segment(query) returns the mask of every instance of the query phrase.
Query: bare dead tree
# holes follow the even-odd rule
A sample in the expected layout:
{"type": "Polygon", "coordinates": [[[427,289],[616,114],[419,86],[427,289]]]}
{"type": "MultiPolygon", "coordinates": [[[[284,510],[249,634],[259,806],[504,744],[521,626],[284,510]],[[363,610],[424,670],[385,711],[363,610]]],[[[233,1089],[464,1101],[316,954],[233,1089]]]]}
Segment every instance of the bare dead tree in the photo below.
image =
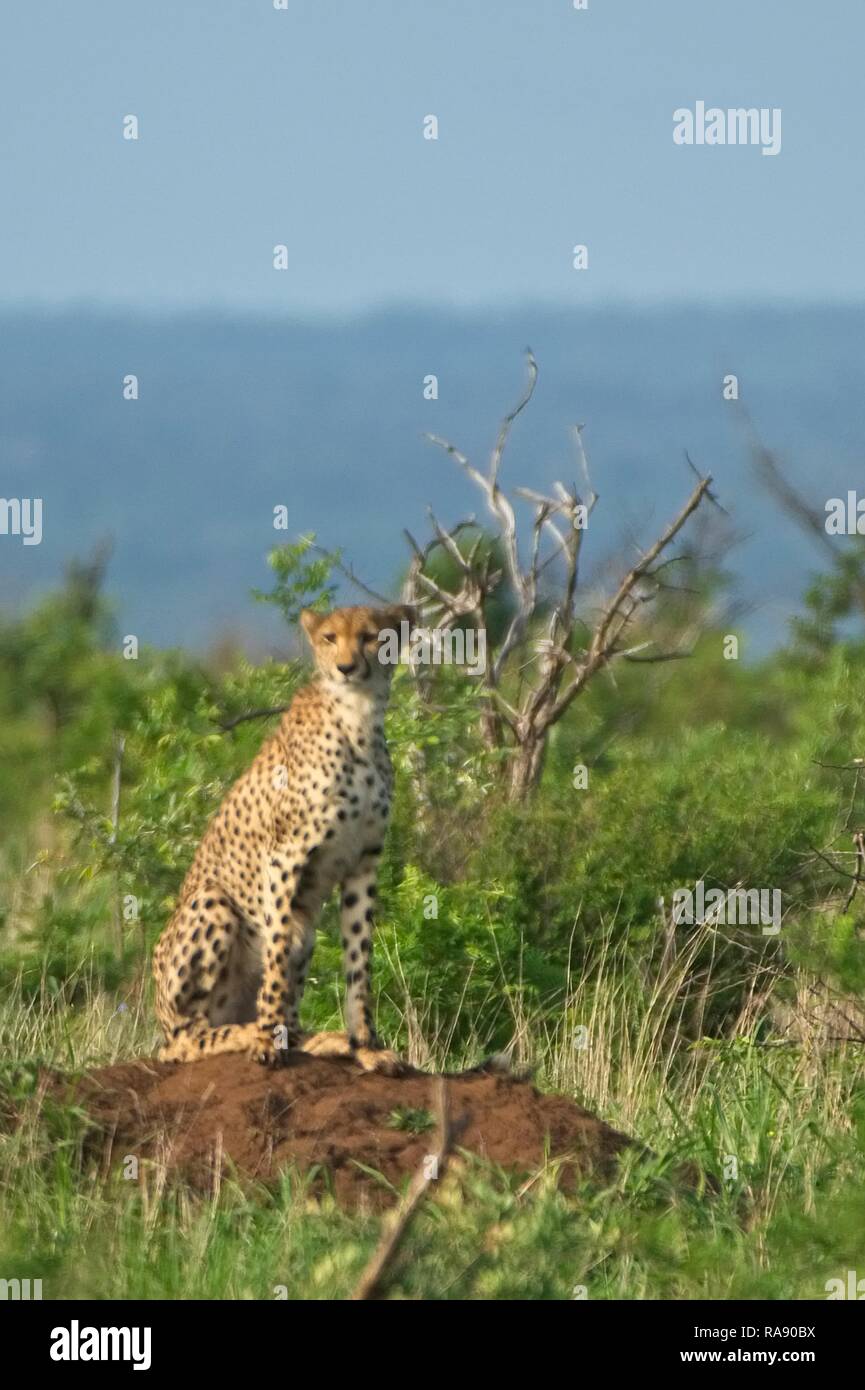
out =
{"type": "Polygon", "coordinates": [[[404,599],[420,607],[427,625],[445,628],[467,624],[487,630],[490,599],[505,581],[514,606],[508,626],[480,677],[484,693],[483,736],[489,747],[509,747],[508,788],[510,800],[519,801],[535,787],[540,777],[549,731],[598,672],[616,660],[658,662],[687,656],[685,632],[672,650],[656,651],[652,640],[632,642],[636,621],[643,608],[667,588],[665,569],[683,557],[666,554],[689,518],[707,498],[717,505],[709,476],[703,478],[689,461],[698,479],[685,503],[657,539],[623,577],[592,623],[585,623],[577,608],[581,554],[586,528],[599,498],[590,479],[580,424],[574,428],[573,437],[585,491],[555,481],[549,496],[524,487],[513,492],[533,509],[530,524],[522,546],[514,506],[500,485],[500,470],[513,423],[532,399],[539,371],[533,354],[527,351],[528,383],[516,406],[504,417],[485,473],[450,442],[432,434],[427,437],[451,457],[480,491],[493,522],[493,545],[484,547],[479,533],[466,545],[465,534],[477,530],[473,517],[447,530],[430,510],[432,537],[423,548],[406,532],[413,556],[404,587],[404,599]],[[457,578],[448,588],[429,573],[429,561],[437,549],[451,559],[457,578]]]}

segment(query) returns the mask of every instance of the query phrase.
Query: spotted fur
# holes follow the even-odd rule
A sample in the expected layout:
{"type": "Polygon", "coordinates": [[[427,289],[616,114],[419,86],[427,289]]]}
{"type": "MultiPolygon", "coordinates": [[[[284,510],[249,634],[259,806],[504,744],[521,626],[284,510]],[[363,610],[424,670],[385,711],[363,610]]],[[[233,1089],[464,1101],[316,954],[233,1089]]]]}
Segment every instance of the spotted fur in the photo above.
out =
{"type": "Polygon", "coordinates": [[[176,911],[159,939],[154,956],[157,1013],[166,1041],[159,1055],[164,1060],[187,1061],[223,1052],[246,1052],[265,1064],[284,1060],[287,1049],[299,1047],[319,1055],[351,1055],[366,1070],[396,1070],[399,1059],[378,1044],[372,1020],[370,988],[376,873],[389,813],[393,778],[383,727],[392,669],[377,660],[381,632],[412,620],[411,609],[346,607],[323,616],[305,609],[301,619],[317,664],[317,677],[298,692],[275,733],[263,745],[249,769],[232,786],[204,834],[183,885],[176,911]],[[323,903],[337,884],[341,891],[341,933],[345,964],[347,1032],[302,1037],[298,1010],[314,945],[315,923],[323,903]]]}

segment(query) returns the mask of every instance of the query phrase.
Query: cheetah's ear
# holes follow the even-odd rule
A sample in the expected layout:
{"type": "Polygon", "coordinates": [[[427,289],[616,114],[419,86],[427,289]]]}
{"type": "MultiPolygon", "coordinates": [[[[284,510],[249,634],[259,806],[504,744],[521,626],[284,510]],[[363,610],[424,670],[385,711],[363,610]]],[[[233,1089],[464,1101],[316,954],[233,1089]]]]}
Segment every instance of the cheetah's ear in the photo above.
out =
{"type": "Polygon", "coordinates": [[[319,626],[322,620],[322,615],[309,608],[305,608],[300,611],[299,617],[300,623],[308,638],[312,641],[315,633],[319,626]]]}

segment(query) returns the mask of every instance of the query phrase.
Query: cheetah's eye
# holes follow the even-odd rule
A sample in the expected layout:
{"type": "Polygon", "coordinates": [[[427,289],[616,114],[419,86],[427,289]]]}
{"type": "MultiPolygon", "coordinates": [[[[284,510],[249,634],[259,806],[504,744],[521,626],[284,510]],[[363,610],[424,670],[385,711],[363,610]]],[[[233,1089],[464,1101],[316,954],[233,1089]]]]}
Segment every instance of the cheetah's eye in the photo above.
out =
{"type": "Polygon", "coordinates": [[[334,643],[336,639],[336,634],[332,632],[323,634],[323,640],[329,643],[334,643]]]}
{"type": "Polygon", "coordinates": [[[378,634],[374,633],[366,632],[361,635],[361,641],[364,645],[377,640],[378,634]]]}

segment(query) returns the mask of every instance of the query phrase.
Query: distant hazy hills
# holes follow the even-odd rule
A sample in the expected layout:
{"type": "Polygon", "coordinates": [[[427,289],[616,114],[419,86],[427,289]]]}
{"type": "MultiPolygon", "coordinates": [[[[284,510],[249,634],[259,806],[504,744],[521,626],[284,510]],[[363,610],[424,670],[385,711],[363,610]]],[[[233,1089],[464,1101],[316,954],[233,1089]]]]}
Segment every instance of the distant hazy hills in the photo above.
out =
{"type": "Polygon", "coordinates": [[[756,308],[561,311],[542,308],[472,315],[398,308],[346,323],[304,323],[183,316],[161,320],[86,311],[0,313],[0,496],[43,498],[43,544],[23,547],[19,538],[0,534],[0,580],[4,605],[22,602],[57,577],[66,559],[110,535],[115,543],[110,577],[120,628],[147,642],[201,644],[225,630],[267,640],[280,637],[276,621],[247,594],[269,581],[263,556],[285,533],[273,531],[273,507],[288,506],[291,535],[313,530],[327,546],[342,546],[358,573],[378,588],[392,583],[406,561],[402,527],[423,535],[427,503],[447,522],[483,508],[454,465],[421,437],[426,430],[445,435],[481,462],[525,379],[523,348],[530,343],[541,369],[535,400],[515,427],[502,481],[537,486],[576,477],[568,426],[582,421],[599,501],[586,554],[603,561],[620,538],[635,531],[647,538],[672,512],[691,484],[683,450],[715,475],[719,494],[747,538],[729,559],[754,610],[748,622],[756,650],[777,641],[818,557],[755,485],[736,408],[722,399],[723,375],[737,373],[741,397],[762,437],[818,502],[865,485],[865,310],[840,308],[756,308]],[[123,379],[133,373],[139,380],[139,400],[123,400],[123,379]],[[438,376],[438,401],[424,400],[424,377],[438,376]]]}

